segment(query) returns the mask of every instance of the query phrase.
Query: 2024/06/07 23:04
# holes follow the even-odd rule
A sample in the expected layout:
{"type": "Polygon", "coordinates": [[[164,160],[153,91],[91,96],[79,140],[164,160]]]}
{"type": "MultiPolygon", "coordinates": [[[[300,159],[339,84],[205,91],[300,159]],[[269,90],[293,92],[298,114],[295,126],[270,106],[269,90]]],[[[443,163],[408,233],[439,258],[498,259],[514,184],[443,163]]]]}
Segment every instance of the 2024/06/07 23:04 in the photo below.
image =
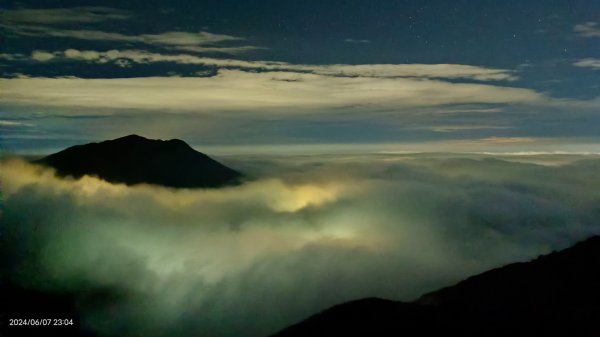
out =
{"type": "Polygon", "coordinates": [[[74,325],[73,319],[40,319],[30,318],[28,319],[9,319],[9,326],[70,326],[74,325]]]}

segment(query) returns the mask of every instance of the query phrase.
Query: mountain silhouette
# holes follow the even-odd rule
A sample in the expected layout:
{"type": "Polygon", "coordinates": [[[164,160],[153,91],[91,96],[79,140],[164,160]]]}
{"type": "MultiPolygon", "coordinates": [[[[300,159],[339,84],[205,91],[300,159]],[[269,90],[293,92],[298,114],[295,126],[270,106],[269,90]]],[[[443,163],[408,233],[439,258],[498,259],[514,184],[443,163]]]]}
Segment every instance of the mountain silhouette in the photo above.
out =
{"type": "Polygon", "coordinates": [[[71,176],[78,178],[84,175],[92,175],[114,183],[123,183],[130,185],[144,183],[175,187],[195,188],[200,187],[217,187],[237,183],[241,177],[241,173],[229,168],[192,148],[182,140],[174,139],[165,141],[147,139],[137,135],[130,135],[121,138],[83,145],[74,146],[41,159],[37,163],[53,167],[59,176],[71,176]]]}
{"type": "Polygon", "coordinates": [[[424,295],[415,302],[407,303],[373,298],[349,302],[335,306],[309,318],[274,335],[278,337],[359,336],[379,337],[390,336],[600,336],[600,247],[600,235],[584,241],[562,251],[549,254],[525,263],[515,263],[471,277],[455,285],[424,295]]]}

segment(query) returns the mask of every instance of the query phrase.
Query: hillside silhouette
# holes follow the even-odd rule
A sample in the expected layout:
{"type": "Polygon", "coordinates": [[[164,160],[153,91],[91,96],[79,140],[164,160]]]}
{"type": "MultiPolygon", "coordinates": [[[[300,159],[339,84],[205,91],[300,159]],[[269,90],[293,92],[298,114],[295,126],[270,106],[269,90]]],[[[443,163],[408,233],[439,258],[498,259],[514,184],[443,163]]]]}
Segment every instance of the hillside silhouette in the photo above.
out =
{"type": "Polygon", "coordinates": [[[237,183],[242,175],[238,172],[212,159],[206,155],[193,149],[182,140],[174,139],[165,141],[148,139],[137,135],[130,135],[121,138],[83,145],[74,146],[46,157],[36,162],[54,168],[59,176],[71,176],[78,178],[84,175],[96,176],[110,182],[131,185],[145,183],[181,188],[218,187],[237,183]]]}
{"type": "Polygon", "coordinates": [[[375,337],[394,336],[600,336],[600,247],[600,235],[581,242],[570,248],[543,256],[529,262],[512,264],[471,277],[455,285],[424,295],[415,302],[407,303],[373,298],[349,302],[332,307],[278,333],[273,337],[364,336],[375,337]]]}

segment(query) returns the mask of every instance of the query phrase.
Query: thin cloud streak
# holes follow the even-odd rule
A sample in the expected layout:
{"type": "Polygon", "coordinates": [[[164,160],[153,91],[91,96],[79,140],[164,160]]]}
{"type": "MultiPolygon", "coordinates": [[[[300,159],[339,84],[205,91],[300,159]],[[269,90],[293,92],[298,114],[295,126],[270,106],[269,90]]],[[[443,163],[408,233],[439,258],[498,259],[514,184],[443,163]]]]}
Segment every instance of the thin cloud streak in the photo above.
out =
{"type": "MultiPolygon", "coordinates": [[[[0,26],[18,35],[27,37],[66,38],[90,41],[105,41],[127,43],[136,43],[168,49],[189,51],[201,53],[217,53],[236,54],[265,48],[253,46],[242,46],[220,45],[224,43],[240,43],[244,38],[229,35],[212,33],[204,31],[197,32],[175,31],[169,31],[157,34],[148,34],[130,35],[116,32],[86,29],[82,27],[75,29],[66,28],[63,26],[71,24],[83,25],[113,20],[126,20],[136,17],[129,11],[103,7],[72,7],[70,8],[40,9],[22,9],[5,10],[2,14],[3,22],[0,26]]],[[[47,61],[48,59],[32,58],[39,61],[47,61]]]]}
{"type": "Polygon", "coordinates": [[[573,29],[579,36],[586,38],[591,38],[600,37],[600,27],[597,22],[591,21],[576,25],[573,29]]]}
{"type": "Polygon", "coordinates": [[[88,6],[86,7],[54,8],[36,9],[25,8],[11,9],[3,9],[1,14],[3,25],[7,26],[11,25],[15,26],[38,25],[77,24],[86,23],[95,23],[113,20],[126,20],[132,17],[131,12],[113,8],[97,6],[88,6]]]}
{"type": "Polygon", "coordinates": [[[190,32],[174,31],[157,34],[152,34],[130,35],[120,33],[91,30],[78,30],[62,29],[40,26],[27,26],[25,27],[13,27],[13,30],[20,35],[34,37],[44,37],[67,38],[91,41],[104,41],[128,43],[138,43],[168,49],[210,53],[214,52],[230,54],[236,54],[264,48],[253,46],[223,46],[222,43],[239,42],[245,40],[242,38],[228,35],[211,33],[202,31],[198,32],[190,32]]]}
{"type": "Polygon", "coordinates": [[[577,61],[572,65],[579,67],[590,68],[594,70],[596,70],[600,69],[600,59],[596,58],[586,58],[577,61]]]}
{"type": "MultiPolygon", "coordinates": [[[[353,77],[378,77],[383,78],[406,77],[414,77],[475,80],[480,81],[513,81],[518,79],[514,71],[476,66],[456,64],[367,64],[353,65],[341,64],[319,65],[295,64],[273,61],[250,61],[212,58],[186,54],[167,54],[153,53],[141,50],[117,50],[101,51],[68,49],[62,52],[52,52],[44,51],[44,53],[67,60],[78,60],[105,63],[118,60],[124,60],[139,64],[148,64],[158,62],[169,62],[173,63],[262,70],[312,73],[322,75],[353,77]]],[[[189,41],[180,43],[177,48],[184,49],[189,47],[194,48],[194,37],[188,37],[189,41]]],[[[224,47],[228,50],[238,48],[240,52],[255,47],[224,47]]],[[[35,59],[44,62],[49,59],[35,59]]],[[[157,41],[161,41],[165,36],[161,36],[157,41]]],[[[216,46],[211,49],[220,50],[216,46]]],[[[219,40],[215,35],[214,39],[219,40]]]]}

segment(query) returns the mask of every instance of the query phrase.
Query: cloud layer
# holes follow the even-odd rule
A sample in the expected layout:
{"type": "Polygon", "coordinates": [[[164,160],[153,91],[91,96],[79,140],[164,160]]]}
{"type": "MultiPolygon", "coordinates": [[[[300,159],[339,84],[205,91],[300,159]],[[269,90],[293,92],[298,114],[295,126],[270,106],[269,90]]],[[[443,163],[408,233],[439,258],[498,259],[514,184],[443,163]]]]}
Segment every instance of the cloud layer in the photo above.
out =
{"type": "Polygon", "coordinates": [[[46,8],[38,9],[28,8],[4,9],[2,13],[3,23],[5,25],[21,26],[22,25],[49,25],[70,24],[75,23],[79,24],[84,23],[94,23],[113,20],[128,20],[132,15],[127,11],[113,8],[96,6],[56,8],[46,8]]]}
{"type": "MultiPolygon", "coordinates": [[[[70,8],[36,9],[23,8],[4,10],[2,14],[3,22],[0,26],[19,36],[50,38],[63,38],[88,41],[90,42],[99,41],[128,44],[136,44],[167,49],[189,51],[200,53],[215,53],[236,54],[258,49],[259,47],[238,44],[244,40],[243,38],[229,35],[206,32],[170,31],[151,34],[127,34],[119,32],[93,29],[86,29],[86,25],[107,21],[132,19],[135,15],[128,11],[104,7],[72,7],[70,8]],[[78,25],[69,29],[69,25],[78,25]]],[[[46,61],[50,58],[36,58],[34,53],[31,58],[38,61],[46,61]]],[[[44,51],[38,53],[53,54],[44,51]]]]}
{"type": "Polygon", "coordinates": [[[1,79],[0,84],[4,87],[3,100],[6,104],[38,106],[48,106],[137,109],[176,111],[204,111],[276,109],[282,114],[296,111],[359,106],[367,105],[392,109],[478,103],[497,104],[515,103],[520,104],[543,104],[550,102],[549,98],[532,90],[470,83],[454,83],[438,80],[407,78],[348,77],[290,72],[256,72],[223,69],[211,77],[159,77],[104,79],[58,78],[23,78],[1,79]]]}
{"type": "Polygon", "coordinates": [[[212,336],[263,336],[330,305],[355,298],[374,296],[409,300],[425,292],[454,282],[468,275],[514,260],[524,260],[599,232],[600,196],[593,182],[598,180],[600,160],[582,156],[515,156],[502,159],[476,155],[466,156],[410,154],[229,158],[230,164],[256,178],[241,186],[215,190],[176,190],[150,186],[129,187],[110,184],[89,176],[78,180],[57,180],[50,171],[18,161],[3,162],[2,176],[4,198],[3,237],[15,272],[9,275],[15,281],[76,293],[97,288],[110,289],[122,295],[93,306],[81,298],[84,323],[107,335],[123,335],[122,325],[128,326],[131,335],[170,336],[178,334],[212,336]]]}
{"type": "Polygon", "coordinates": [[[595,70],[600,68],[600,59],[596,58],[585,58],[587,59],[582,59],[577,61],[572,65],[574,65],[578,67],[591,68],[595,70]]]}
{"type": "MultiPolygon", "coordinates": [[[[119,60],[140,64],[147,64],[159,62],[169,62],[173,63],[247,69],[267,71],[284,71],[348,77],[375,77],[384,78],[407,77],[472,80],[483,81],[513,81],[518,78],[513,71],[508,70],[457,64],[365,64],[355,65],[341,64],[319,65],[291,64],[286,62],[266,61],[250,61],[230,59],[219,59],[186,54],[166,54],[154,53],[141,50],[117,50],[101,51],[68,49],[62,52],[53,52],[37,50],[32,53],[31,59],[42,62],[52,59],[88,61],[99,63],[104,63],[119,60]],[[44,55],[44,57],[36,57],[36,55],[44,55]]],[[[174,32],[157,35],[136,37],[141,41],[146,39],[151,40],[164,41],[161,43],[177,45],[179,49],[183,49],[204,43],[194,35],[187,33],[178,33],[174,32]]],[[[237,38],[212,34],[212,38],[219,42],[229,39],[236,40],[237,38]]]]}
{"type": "Polygon", "coordinates": [[[582,37],[589,38],[600,37],[600,27],[597,22],[591,21],[579,24],[574,27],[574,31],[580,35],[582,37]]]}
{"type": "MultiPolygon", "coordinates": [[[[312,5],[302,3],[298,8],[312,7],[308,12],[292,10],[289,4],[227,7],[214,2],[199,2],[189,6],[177,3],[156,7],[133,3],[112,3],[129,10],[105,7],[36,8],[26,2],[10,6],[2,12],[0,27],[8,40],[0,57],[5,70],[2,80],[2,119],[35,126],[18,128],[2,125],[2,144],[12,151],[37,151],[134,132],[148,132],[156,136],[191,138],[198,144],[265,143],[285,144],[405,142],[507,138],[554,138],[559,141],[568,136],[577,144],[597,142],[598,127],[597,63],[591,45],[599,27],[586,6],[570,6],[570,14],[559,18],[544,12],[550,8],[536,8],[537,22],[521,14],[519,25],[513,17],[481,10],[475,11],[506,20],[481,31],[468,29],[480,22],[456,26],[444,10],[423,18],[446,28],[429,32],[427,24],[402,26],[391,11],[381,12],[375,26],[367,14],[377,6],[347,8],[357,14],[340,16],[339,27],[331,30],[321,15],[313,15],[312,5]],[[387,25],[400,25],[393,29],[383,29],[387,25]],[[518,25],[518,32],[506,26],[518,25]]],[[[398,4],[401,12],[410,12],[412,4],[398,4]]],[[[558,148],[524,148],[520,149],[553,151],[558,148]]],[[[332,8],[314,4],[326,14],[332,8]]],[[[476,19],[476,15],[466,15],[461,22],[476,19]]],[[[596,151],[583,146],[577,151],[596,151]]]]}

